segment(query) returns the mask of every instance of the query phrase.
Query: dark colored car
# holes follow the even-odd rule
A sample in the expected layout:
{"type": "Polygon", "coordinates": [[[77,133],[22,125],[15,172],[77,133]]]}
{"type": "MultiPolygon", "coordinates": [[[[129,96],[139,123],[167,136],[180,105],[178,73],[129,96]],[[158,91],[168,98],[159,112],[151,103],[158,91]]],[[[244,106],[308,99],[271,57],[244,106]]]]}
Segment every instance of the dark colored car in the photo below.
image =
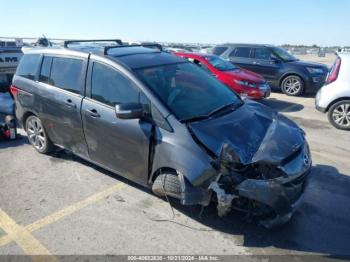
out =
{"type": "Polygon", "coordinates": [[[243,95],[256,100],[268,97],[271,91],[269,86],[263,77],[257,74],[247,70],[242,69],[238,67],[218,56],[208,54],[192,53],[175,53],[175,55],[182,57],[202,68],[210,74],[214,76],[223,83],[233,90],[239,94],[243,95]]]}
{"type": "Polygon", "coordinates": [[[328,67],[322,64],[303,61],[299,60],[282,48],[270,45],[242,44],[223,44],[225,45],[216,46],[213,50],[213,54],[218,55],[230,61],[240,67],[262,75],[269,83],[272,87],[281,89],[283,93],[292,96],[297,96],[307,92],[314,93],[323,86],[328,72],[328,67]]]}
{"type": "Polygon", "coordinates": [[[23,57],[15,75],[11,91],[14,96],[16,116],[27,132],[29,141],[39,153],[49,153],[54,144],[63,147],[84,159],[152,189],[159,196],[169,195],[180,200],[182,204],[207,206],[213,198],[217,200],[219,216],[227,214],[233,207],[253,215],[264,215],[263,225],[272,226],[289,220],[302,194],[311,165],[309,149],[302,130],[292,121],[261,104],[250,100],[244,101],[230,89],[195,65],[181,58],[158,50],[137,46],[114,46],[104,48],[104,52],[96,54],[72,50],[68,48],[31,50],[23,57]]]}

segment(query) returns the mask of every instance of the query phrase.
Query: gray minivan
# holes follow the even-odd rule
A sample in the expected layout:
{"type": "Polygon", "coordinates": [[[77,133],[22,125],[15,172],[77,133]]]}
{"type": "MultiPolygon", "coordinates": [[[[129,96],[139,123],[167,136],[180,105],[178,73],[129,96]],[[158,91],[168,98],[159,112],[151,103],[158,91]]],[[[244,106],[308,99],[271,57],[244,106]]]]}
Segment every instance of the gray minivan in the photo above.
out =
{"type": "Polygon", "coordinates": [[[159,196],[169,195],[180,200],[182,204],[207,206],[212,200],[216,202],[219,216],[225,215],[234,208],[262,218],[262,224],[269,227],[288,221],[301,198],[311,166],[310,152],[304,133],[294,122],[261,104],[248,100],[243,101],[239,96],[206,72],[185,60],[149,46],[99,46],[90,53],[87,48],[72,50],[67,43],[66,48],[37,49],[28,52],[22,59],[15,75],[11,91],[15,99],[16,116],[27,132],[29,141],[39,153],[49,153],[55,145],[65,148],[82,158],[144,186],[150,187],[159,196]]]}

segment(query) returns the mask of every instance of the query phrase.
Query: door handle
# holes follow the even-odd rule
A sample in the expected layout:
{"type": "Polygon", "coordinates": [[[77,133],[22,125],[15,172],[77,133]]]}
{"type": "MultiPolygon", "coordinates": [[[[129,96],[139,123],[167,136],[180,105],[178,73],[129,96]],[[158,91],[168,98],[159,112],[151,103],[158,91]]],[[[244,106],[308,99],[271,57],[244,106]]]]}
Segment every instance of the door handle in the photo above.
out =
{"type": "Polygon", "coordinates": [[[87,108],[86,112],[92,117],[95,118],[99,118],[100,116],[100,115],[97,111],[96,109],[88,110],[87,108]]]}
{"type": "Polygon", "coordinates": [[[75,105],[71,99],[69,99],[65,101],[65,105],[68,107],[75,108],[77,107],[76,104],[75,105]]]}
{"type": "Polygon", "coordinates": [[[256,61],[253,61],[254,66],[255,65],[256,65],[260,64],[256,61]]]}

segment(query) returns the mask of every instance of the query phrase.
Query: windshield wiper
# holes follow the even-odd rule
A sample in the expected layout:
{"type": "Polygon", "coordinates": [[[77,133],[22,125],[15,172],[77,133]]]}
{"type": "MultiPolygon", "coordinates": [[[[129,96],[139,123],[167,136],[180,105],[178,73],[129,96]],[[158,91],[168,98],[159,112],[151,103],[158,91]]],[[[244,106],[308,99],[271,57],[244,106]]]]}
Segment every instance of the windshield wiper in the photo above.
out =
{"type": "Polygon", "coordinates": [[[198,121],[206,119],[210,118],[209,117],[209,115],[199,115],[201,116],[196,116],[180,120],[180,122],[184,123],[185,122],[191,122],[198,121]]]}
{"type": "Polygon", "coordinates": [[[212,111],[208,114],[209,117],[224,111],[228,109],[231,109],[232,111],[242,105],[244,103],[241,101],[238,103],[230,103],[222,106],[212,111]]]}
{"type": "Polygon", "coordinates": [[[198,121],[210,118],[212,116],[221,112],[225,111],[225,110],[230,108],[231,110],[232,111],[236,109],[241,106],[244,102],[242,101],[240,101],[236,103],[230,103],[222,106],[210,112],[208,113],[210,114],[204,115],[196,116],[185,119],[180,120],[180,122],[184,123],[185,122],[191,122],[198,121]]]}

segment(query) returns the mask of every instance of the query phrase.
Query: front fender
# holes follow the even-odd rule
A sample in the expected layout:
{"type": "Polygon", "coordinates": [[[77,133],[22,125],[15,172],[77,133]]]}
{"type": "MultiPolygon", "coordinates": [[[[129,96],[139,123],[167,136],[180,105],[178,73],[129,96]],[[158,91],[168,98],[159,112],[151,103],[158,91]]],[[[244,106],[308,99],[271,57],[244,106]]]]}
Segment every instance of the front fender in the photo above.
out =
{"type": "Polygon", "coordinates": [[[159,169],[164,168],[171,168],[182,174],[187,181],[193,186],[196,187],[200,186],[209,179],[217,175],[211,164],[212,159],[202,147],[196,143],[185,125],[180,123],[170,115],[168,120],[175,132],[171,132],[158,128],[155,131],[154,154],[153,152],[152,168],[150,180],[153,181],[154,176],[159,169]]]}

